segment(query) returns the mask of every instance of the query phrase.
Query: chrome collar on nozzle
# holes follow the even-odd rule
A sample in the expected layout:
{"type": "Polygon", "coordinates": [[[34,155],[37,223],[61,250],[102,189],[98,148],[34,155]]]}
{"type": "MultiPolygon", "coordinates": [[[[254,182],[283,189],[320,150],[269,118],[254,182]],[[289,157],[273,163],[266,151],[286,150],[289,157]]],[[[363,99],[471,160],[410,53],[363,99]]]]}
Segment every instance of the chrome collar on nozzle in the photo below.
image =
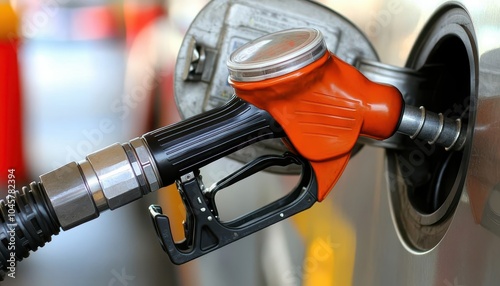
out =
{"type": "Polygon", "coordinates": [[[108,209],[112,210],[129,203],[159,188],[161,184],[160,178],[152,161],[153,160],[142,138],[137,138],[123,145],[115,144],[89,155],[83,160],[77,163],[72,162],[41,176],[40,181],[48,197],[62,229],[66,230],[98,217],[100,212],[108,209]]]}

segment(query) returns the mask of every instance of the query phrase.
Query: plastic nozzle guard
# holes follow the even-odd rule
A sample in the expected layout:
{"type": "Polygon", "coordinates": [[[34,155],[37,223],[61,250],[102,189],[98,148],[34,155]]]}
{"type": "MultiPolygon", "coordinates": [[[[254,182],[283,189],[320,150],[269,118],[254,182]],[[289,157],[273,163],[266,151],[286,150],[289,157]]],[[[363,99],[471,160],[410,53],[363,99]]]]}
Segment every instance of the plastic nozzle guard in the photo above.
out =
{"type": "Polygon", "coordinates": [[[259,81],[247,82],[234,80],[230,77],[229,81],[235,90],[237,96],[270,113],[277,122],[281,125],[294,149],[311,162],[318,181],[318,201],[322,201],[336,183],[348,162],[352,150],[359,136],[364,136],[380,140],[388,138],[396,132],[404,104],[401,94],[395,87],[375,83],[369,80],[352,66],[327,51],[321,58],[306,66],[287,74],[259,81]]]}

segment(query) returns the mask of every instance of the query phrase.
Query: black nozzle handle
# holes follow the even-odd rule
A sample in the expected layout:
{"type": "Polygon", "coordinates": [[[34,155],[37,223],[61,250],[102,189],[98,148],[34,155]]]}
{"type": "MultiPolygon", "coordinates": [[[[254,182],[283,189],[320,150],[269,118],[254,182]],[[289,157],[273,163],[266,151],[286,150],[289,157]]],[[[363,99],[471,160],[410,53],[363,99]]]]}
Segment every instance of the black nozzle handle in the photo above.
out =
{"type": "Polygon", "coordinates": [[[274,120],[270,114],[234,96],[229,102],[220,107],[182,121],[178,123],[164,127],[148,133],[143,136],[156,163],[163,185],[168,185],[173,183],[182,176],[190,172],[198,169],[218,159],[254,143],[267,139],[284,137],[285,133],[279,124],[274,120]]]}

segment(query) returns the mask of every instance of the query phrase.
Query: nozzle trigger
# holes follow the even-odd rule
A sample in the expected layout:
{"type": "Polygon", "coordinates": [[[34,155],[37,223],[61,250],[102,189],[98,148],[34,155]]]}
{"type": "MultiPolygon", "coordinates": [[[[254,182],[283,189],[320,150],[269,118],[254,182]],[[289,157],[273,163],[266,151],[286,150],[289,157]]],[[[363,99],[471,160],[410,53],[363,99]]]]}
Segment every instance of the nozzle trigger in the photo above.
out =
{"type": "Polygon", "coordinates": [[[204,190],[202,179],[198,172],[192,176],[183,176],[191,179],[178,180],[177,185],[187,211],[185,226],[186,238],[181,242],[174,242],[168,217],[163,214],[160,206],[153,205],[149,208],[154,225],[162,247],[168,254],[172,262],[176,264],[181,264],[203,255],[285,219],[312,206],[317,200],[317,183],[313,169],[307,160],[295,154],[287,152],[281,156],[277,155],[268,155],[257,158],[230,175],[216,183],[208,189],[204,190]],[[218,191],[266,168],[272,166],[285,166],[296,163],[302,167],[301,177],[296,187],[287,195],[263,207],[231,221],[222,221],[218,214],[214,196],[218,191]]]}

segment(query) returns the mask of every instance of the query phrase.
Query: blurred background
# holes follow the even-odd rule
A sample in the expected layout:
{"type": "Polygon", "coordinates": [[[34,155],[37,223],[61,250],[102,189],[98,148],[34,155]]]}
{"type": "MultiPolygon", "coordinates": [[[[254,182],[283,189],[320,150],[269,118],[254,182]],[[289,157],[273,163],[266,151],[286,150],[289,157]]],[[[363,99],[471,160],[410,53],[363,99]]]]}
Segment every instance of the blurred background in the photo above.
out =
{"type": "MultiPolygon", "coordinates": [[[[39,176],[68,162],[80,160],[90,153],[116,142],[125,142],[150,130],[180,120],[173,98],[173,71],[177,52],[185,32],[200,9],[206,4],[206,0],[131,1],[19,0],[10,1],[0,0],[1,43],[4,50],[4,59],[12,59],[3,63],[7,77],[0,76],[8,86],[18,87],[2,94],[2,135],[0,142],[3,160],[2,171],[13,167],[16,171],[16,184],[19,189],[39,176]]],[[[304,243],[296,228],[289,222],[280,223],[263,232],[232,244],[217,252],[182,266],[172,266],[167,256],[161,249],[151,224],[147,208],[150,203],[161,202],[172,205],[167,189],[117,210],[106,212],[100,218],[54,237],[51,242],[17,265],[16,279],[7,278],[6,285],[275,285],[279,282],[273,274],[290,269],[289,285],[297,284],[302,274],[301,262],[304,257],[304,243]]],[[[258,188],[283,193],[291,187],[288,181],[269,174],[262,174],[244,187],[237,197],[225,196],[225,205],[231,205],[236,200],[251,205],[258,203],[260,197],[251,192],[258,188]]],[[[206,179],[214,181],[241,164],[225,158],[203,171],[206,179]]],[[[363,22],[364,12],[358,10],[352,1],[340,2],[335,7],[359,23],[363,22]]],[[[377,39],[377,31],[375,26],[372,30],[372,38],[377,39]]],[[[398,55],[390,55],[389,61],[398,61],[398,55]]],[[[235,209],[228,208],[227,213],[236,212],[239,207],[236,203],[235,209]]],[[[331,8],[334,1],[320,1],[331,8]]],[[[383,1],[369,1],[375,8],[383,1]]],[[[1,178],[1,183],[5,187],[5,179],[1,178]]],[[[317,227],[330,229],[324,225],[317,227]]]]}
{"type": "MultiPolygon", "coordinates": [[[[0,88],[0,121],[0,169],[2,197],[6,195],[6,169],[15,169],[17,188],[26,185],[40,175],[116,142],[125,142],[148,131],[180,120],[173,97],[173,73],[176,55],[184,34],[199,10],[206,4],[206,0],[125,1],[29,0],[0,1],[0,88]]],[[[308,214],[312,217],[324,217],[323,223],[310,223],[305,216],[283,222],[185,265],[173,266],[159,245],[147,209],[150,204],[159,202],[170,207],[173,216],[183,212],[171,200],[170,190],[166,188],[124,207],[104,213],[97,219],[54,237],[51,242],[17,265],[16,279],[7,278],[4,285],[298,285],[303,278],[303,273],[314,266],[315,279],[305,277],[307,285],[317,285],[315,281],[330,281],[332,274],[347,273],[337,285],[349,285],[351,280],[356,235],[345,218],[326,203],[316,207],[308,214]],[[333,273],[333,261],[311,261],[321,266],[302,263],[308,254],[306,245],[326,245],[329,249],[343,247],[338,252],[344,264],[333,273]],[[329,238],[334,228],[336,237],[334,242],[329,238]],[[287,274],[284,280],[276,274],[287,274]],[[320,236],[327,240],[313,240],[320,236]]],[[[358,25],[375,47],[383,63],[402,65],[424,20],[417,12],[391,19],[391,33],[382,33],[383,26],[372,20],[378,16],[372,13],[390,2],[382,0],[318,1],[335,10],[358,25]]],[[[282,178],[269,174],[261,174],[236,195],[224,197],[223,205],[235,206],[227,210],[229,216],[237,213],[242,203],[253,206],[266,197],[252,193],[257,189],[282,194],[291,188],[292,178],[282,178]]],[[[207,184],[242,165],[229,159],[224,159],[202,170],[207,184]]],[[[383,171],[373,172],[356,156],[348,168],[357,168],[367,182],[380,180],[383,171]]],[[[420,1],[418,9],[428,14],[436,5],[420,1]]],[[[382,161],[383,153],[370,153],[365,159],[382,161]]],[[[356,184],[342,185],[350,178],[343,178],[338,188],[356,188],[356,184]]],[[[412,11],[411,2],[404,1],[405,11],[412,11]]]]}
{"type": "MultiPolygon", "coordinates": [[[[22,1],[0,1],[0,38],[3,53],[0,62],[3,72],[0,77],[4,81],[0,86],[19,86],[14,90],[2,90],[1,170],[15,169],[17,189],[43,174],[68,162],[80,160],[90,153],[116,142],[125,142],[148,131],[179,119],[172,95],[172,71],[178,49],[185,30],[206,1],[189,1],[189,5],[182,1],[74,1],[70,0],[22,1]]],[[[29,258],[18,264],[15,279],[6,277],[5,285],[178,285],[178,275],[158,243],[147,209],[150,203],[159,201],[156,194],[145,200],[131,204],[119,210],[105,213],[97,220],[56,236],[51,243],[31,254],[29,258]]],[[[6,194],[6,175],[1,180],[3,198],[6,194]]]]}
{"type": "MultiPolygon", "coordinates": [[[[173,71],[177,52],[185,32],[200,9],[206,4],[206,0],[132,1],[84,1],[62,0],[34,1],[2,1],[0,3],[0,61],[1,99],[1,171],[15,170],[17,188],[27,185],[40,175],[72,161],[79,161],[90,153],[117,142],[125,142],[148,131],[180,120],[173,96],[173,71]]],[[[172,215],[183,215],[178,203],[171,202],[173,191],[166,188],[141,200],[116,210],[104,213],[98,219],[53,237],[52,241],[17,265],[15,279],[6,277],[5,285],[259,285],[264,283],[260,254],[262,235],[257,235],[233,244],[218,252],[181,266],[173,266],[159,244],[151,222],[147,208],[151,203],[160,203],[173,209],[172,215]]],[[[280,180],[269,174],[264,174],[245,187],[238,200],[251,206],[257,203],[260,197],[250,192],[256,188],[265,190],[285,189],[280,180]]],[[[242,165],[229,159],[223,159],[203,171],[205,182],[210,183],[242,165]]],[[[2,198],[7,195],[7,173],[0,179],[2,198]]],[[[236,198],[229,194],[222,198],[229,207],[236,198]]],[[[227,215],[236,216],[239,206],[227,209],[227,215]]]]}

